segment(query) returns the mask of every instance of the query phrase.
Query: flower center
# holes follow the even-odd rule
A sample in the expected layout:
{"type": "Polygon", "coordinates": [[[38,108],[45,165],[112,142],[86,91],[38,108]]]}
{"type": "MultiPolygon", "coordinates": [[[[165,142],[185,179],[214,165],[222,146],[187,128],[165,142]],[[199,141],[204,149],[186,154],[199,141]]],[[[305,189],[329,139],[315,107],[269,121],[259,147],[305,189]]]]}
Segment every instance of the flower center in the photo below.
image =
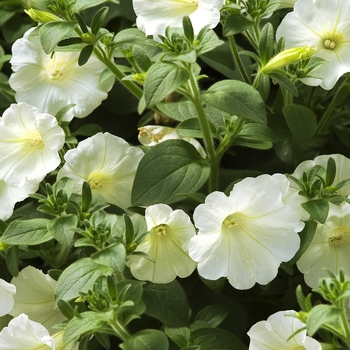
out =
{"type": "Polygon", "coordinates": [[[100,189],[103,187],[103,183],[106,178],[106,174],[99,172],[95,172],[91,174],[90,174],[88,178],[88,182],[91,189],[100,189]]]}
{"type": "Polygon", "coordinates": [[[238,226],[237,220],[233,213],[224,219],[223,224],[224,226],[230,230],[238,226]]]}
{"type": "Polygon", "coordinates": [[[336,49],[337,45],[339,45],[341,42],[343,38],[341,34],[327,34],[323,36],[323,45],[325,49],[332,50],[336,49]]]}
{"type": "Polygon", "coordinates": [[[70,65],[75,63],[74,59],[73,61],[71,55],[61,55],[65,53],[54,53],[51,57],[46,63],[45,68],[48,78],[52,81],[56,81],[62,79],[65,75],[65,74],[70,65]],[[68,59],[69,56],[72,59],[68,59]]]}
{"type": "Polygon", "coordinates": [[[349,227],[340,227],[332,231],[331,235],[329,238],[330,243],[332,243],[336,245],[347,242],[346,241],[345,236],[349,234],[350,234],[350,230],[349,227]]]}
{"type": "Polygon", "coordinates": [[[162,237],[167,235],[168,234],[167,227],[169,225],[162,224],[157,226],[156,226],[151,229],[152,232],[156,233],[158,237],[162,237]]]}
{"type": "Polygon", "coordinates": [[[31,148],[43,148],[45,145],[40,133],[36,131],[33,131],[28,134],[22,139],[25,143],[27,148],[28,145],[31,148]]]}

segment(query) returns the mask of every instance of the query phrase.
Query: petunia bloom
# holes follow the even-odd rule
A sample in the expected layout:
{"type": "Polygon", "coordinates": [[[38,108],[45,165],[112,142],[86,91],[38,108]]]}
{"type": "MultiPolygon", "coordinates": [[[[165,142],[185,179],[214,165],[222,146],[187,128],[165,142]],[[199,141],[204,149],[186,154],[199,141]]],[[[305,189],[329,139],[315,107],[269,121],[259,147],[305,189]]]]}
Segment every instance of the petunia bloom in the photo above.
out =
{"type": "Polygon", "coordinates": [[[9,313],[12,309],[14,305],[14,297],[13,297],[16,292],[16,287],[12,284],[11,284],[0,278],[0,317],[1,317],[9,313]]]}
{"type": "Polygon", "coordinates": [[[69,150],[65,155],[66,162],[59,172],[57,178],[68,177],[76,181],[75,193],[80,193],[84,181],[88,182],[93,192],[100,194],[107,202],[116,205],[125,210],[131,205],[131,190],[137,167],[144,154],[142,150],[136,147],[130,147],[128,143],[121,138],[108,133],[97,133],[97,134],[80,142],[76,149],[69,150]]]}
{"type": "Polygon", "coordinates": [[[179,134],[175,128],[168,127],[157,125],[147,125],[139,128],[139,132],[138,139],[141,144],[147,146],[154,146],[158,144],[167,140],[174,139],[180,139],[188,142],[192,144],[197,150],[203,158],[206,158],[206,153],[203,148],[201,144],[195,139],[191,137],[183,137],[179,134]]]}
{"type": "Polygon", "coordinates": [[[271,350],[275,349],[292,350],[297,350],[301,349],[310,350],[321,350],[322,348],[320,343],[307,335],[305,324],[295,317],[292,317],[297,313],[293,310],[288,310],[286,311],[279,311],[268,317],[267,321],[261,321],[252,326],[248,333],[247,333],[250,338],[249,350],[271,350]],[[295,333],[302,328],[304,330],[295,333]]]}
{"type": "Polygon", "coordinates": [[[158,34],[164,35],[166,27],[182,27],[182,21],[183,17],[188,16],[191,20],[194,29],[194,33],[198,34],[200,30],[208,24],[212,29],[220,22],[220,10],[223,5],[223,0],[167,0],[163,1],[153,0],[133,0],[133,5],[137,18],[136,23],[138,28],[147,35],[153,35],[154,39],[158,40],[158,34]]]}
{"type": "Polygon", "coordinates": [[[256,283],[267,284],[276,277],[281,262],[289,261],[299,249],[300,239],[297,233],[303,229],[304,224],[300,219],[300,214],[289,205],[283,202],[283,194],[278,185],[264,177],[247,178],[236,184],[228,196],[221,192],[213,192],[206,197],[205,203],[198,206],[194,212],[194,219],[195,225],[199,230],[198,234],[192,238],[189,244],[189,256],[198,263],[198,273],[206,279],[215,280],[221,277],[227,277],[231,285],[238,289],[249,289],[256,283]]]}
{"type": "Polygon", "coordinates": [[[86,64],[82,66],[78,65],[79,52],[55,52],[49,55],[45,53],[37,37],[29,37],[34,28],[30,28],[24,35],[23,38],[18,39],[12,46],[12,57],[10,62],[14,72],[10,77],[9,81],[10,85],[16,93],[16,101],[30,103],[36,107],[41,111],[55,115],[62,108],[69,104],[76,104],[65,116],[65,120],[71,120],[74,116],[81,118],[88,115],[107,98],[107,94],[114,84],[114,78],[109,78],[99,85],[99,80],[101,73],[107,68],[93,54],[86,64]]]}
{"type": "Polygon", "coordinates": [[[324,269],[326,268],[337,275],[342,267],[346,275],[350,275],[349,257],[350,253],[350,203],[344,202],[338,206],[331,204],[326,222],[317,226],[315,234],[309,246],[297,263],[298,268],[304,275],[305,282],[311,287],[317,288],[319,279],[328,276],[324,269]]]}
{"type": "Polygon", "coordinates": [[[27,198],[29,194],[36,192],[39,186],[39,183],[25,182],[22,186],[18,187],[7,184],[4,180],[0,180],[0,219],[5,221],[11,217],[13,213],[14,207],[16,203],[22,201],[27,198]]]}
{"type": "Polygon", "coordinates": [[[8,326],[2,329],[0,333],[0,350],[42,350],[51,349],[55,350],[55,343],[54,339],[50,335],[46,328],[39,323],[30,320],[26,314],[22,314],[17,317],[13,319],[9,322],[8,326]]]}
{"type": "Polygon", "coordinates": [[[10,314],[13,316],[17,316],[24,312],[32,321],[38,322],[46,328],[50,333],[54,332],[53,326],[57,325],[65,320],[65,318],[59,311],[56,306],[54,299],[54,293],[57,282],[48,275],[37,269],[31,266],[27,266],[21,271],[17,277],[12,278],[11,283],[16,287],[17,291],[14,297],[15,304],[10,314]]]}
{"type": "Polygon", "coordinates": [[[340,0],[329,1],[319,0],[300,0],[295,3],[293,12],[287,14],[281,23],[277,30],[276,35],[277,40],[284,36],[285,40],[285,48],[308,46],[317,48],[313,56],[321,57],[328,62],[315,72],[315,78],[305,78],[301,80],[306,84],[313,86],[320,86],[327,90],[332,89],[340,77],[345,73],[350,71],[350,43],[348,39],[350,35],[350,24],[348,19],[350,14],[350,9],[348,5],[348,1],[340,0]]]}
{"type": "Polygon", "coordinates": [[[173,211],[170,206],[163,204],[158,204],[147,207],[145,214],[145,219],[150,233],[137,247],[136,251],[146,253],[156,261],[153,262],[146,258],[138,255],[132,255],[127,264],[129,266],[134,277],[140,280],[147,280],[156,283],[168,283],[174,280],[176,276],[183,277],[187,277],[193,272],[196,267],[196,263],[187,255],[189,241],[195,234],[195,229],[189,217],[186,213],[179,209],[173,211]]]}
{"type": "Polygon", "coordinates": [[[35,107],[24,102],[21,102],[17,104],[13,104],[5,111],[0,119],[0,157],[1,161],[0,174],[0,178],[8,184],[12,186],[21,187],[27,182],[39,183],[48,173],[56,169],[60,163],[60,159],[58,151],[63,147],[65,136],[63,129],[59,126],[55,117],[46,113],[40,113],[35,107]]]}

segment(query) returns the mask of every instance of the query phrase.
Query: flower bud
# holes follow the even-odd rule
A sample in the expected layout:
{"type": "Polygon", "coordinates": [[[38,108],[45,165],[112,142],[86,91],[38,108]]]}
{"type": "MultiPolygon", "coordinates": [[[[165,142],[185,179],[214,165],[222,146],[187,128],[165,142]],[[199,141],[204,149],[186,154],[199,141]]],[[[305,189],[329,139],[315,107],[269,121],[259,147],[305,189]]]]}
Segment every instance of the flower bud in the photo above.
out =
{"type": "Polygon", "coordinates": [[[37,10],[30,8],[32,9],[24,10],[35,22],[42,23],[42,24],[55,21],[61,21],[63,20],[59,17],[51,13],[44,11],[37,10]]]}
{"type": "Polygon", "coordinates": [[[278,54],[269,61],[266,65],[261,68],[260,72],[265,74],[282,66],[294,63],[300,60],[305,60],[311,57],[315,52],[316,48],[309,46],[300,47],[292,48],[285,50],[278,54]]]}

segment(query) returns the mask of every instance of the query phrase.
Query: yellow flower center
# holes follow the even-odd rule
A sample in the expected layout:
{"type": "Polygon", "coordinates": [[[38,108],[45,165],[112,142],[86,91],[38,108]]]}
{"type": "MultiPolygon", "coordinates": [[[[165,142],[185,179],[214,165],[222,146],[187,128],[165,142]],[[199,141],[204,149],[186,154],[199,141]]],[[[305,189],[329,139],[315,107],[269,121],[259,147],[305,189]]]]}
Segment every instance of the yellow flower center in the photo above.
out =
{"type": "Polygon", "coordinates": [[[31,148],[43,148],[45,145],[40,133],[36,131],[32,131],[23,136],[25,137],[23,137],[22,141],[25,143],[26,147],[28,146],[31,148]]]}
{"type": "Polygon", "coordinates": [[[323,36],[323,45],[325,49],[332,50],[336,49],[337,46],[342,42],[343,38],[344,37],[340,34],[334,34],[336,33],[331,34],[328,34],[327,32],[327,34],[323,36]]]}
{"type": "Polygon", "coordinates": [[[223,224],[224,226],[230,230],[238,226],[237,220],[233,213],[224,219],[223,224]]]}
{"type": "Polygon", "coordinates": [[[101,172],[95,172],[91,174],[90,174],[88,178],[88,182],[91,189],[101,189],[103,186],[103,182],[106,180],[107,176],[105,173],[101,172]]]}
{"type": "Polygon", "coordinates": [[[62,79],[65,75],[69,69],[71,65],[76,63],[76,60],[72,60],[72,56],[70,55],[64,55],[64,53],[54,53],[51,57],[46,64],[45,69],[46,72],[48,77],[51,81],[56,81],[62,79]]]}
{"type": "Polygon", "coordinates": [[[167,235],[168,233],[168,225],[162,224],[157,226],[156,226],[151,229],[152,232],[156,233],[158,237],[162,237],[167,235]]]}
{"type": "Polygon", "coordinates": [[[340,227],[332,231],[331,235],[329,238],[330,243],[332,243],[336,245],[347,242],[346,241],[345,236],[350,234],[350,228],[348,227],[340,227]]]}

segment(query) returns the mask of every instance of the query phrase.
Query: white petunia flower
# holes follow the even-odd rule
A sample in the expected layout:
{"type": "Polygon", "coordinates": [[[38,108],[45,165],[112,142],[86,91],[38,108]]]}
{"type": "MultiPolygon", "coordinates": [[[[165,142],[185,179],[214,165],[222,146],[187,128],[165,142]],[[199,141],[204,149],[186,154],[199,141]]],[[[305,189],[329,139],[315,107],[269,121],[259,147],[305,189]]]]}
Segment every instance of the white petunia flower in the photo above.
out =
{"type": "Polygon", "coordinates": [[[18,276],[13,278],[11,282],[17,289],[16,295],[14,297],[15,304],[10,314],[13,316],[17,316],[24,312],[32,321],[38,322],[44,326],[50,333],[53,333],[53,326],[57,325],[65,320],[65,318],[56,307],[54,299],[54,293],[57,282],[48,275],[37,269],[31,266],[27,266],[20,272],[18,276]]]}
{"type": "Polygon", "coordinates": [[[69,104],[75,104],[75,107],[68,111],[64,118],[66,120],[71,120],[74,116],[81,118],[88,115],[107,98],[107,94],[114,84],[114,78],[107,79],[99,86],[99,79],[101,74],[106,68],[93,54],[86,64],[82,66],[78,65],[79,52],[57,52],[47,55],[44,51],[39,41],[34,38],[29,40],[29,36],[34,28],[30,28],[24,35],[23,38],[17,40],[12,47],[12,58],[10,62],[14,71],[9,80],[10,85],[16,92],[16,100],[20,102],[24,101],[30,103],[35,106],[41,111],[55,115],[60,109],[69,104]]]}
{"type": "Polygon", "coordinates": [[[1,317],[9,313],[12,309],[14,305],[14,296],[16,292],[16,287],[12,284],[11,284],[0,278],[0,317],[1,317]]]}
{"type": "Polygon", "coordinates": [[[324,268],[326,268],[337,275],[342,267],[346,275],[350,275],[349,257],[350,253],[350,203],[344,202],[338,206],[331,204],[326,222],[317,226],[315,234],[312,241],[297,263],[297,267],[304,275],[305,282],[311,287],[317,288],[319,279],[328,276],[324,268]]]}
{"type": "MultiPolygon", "coordinates": [[[[302,179],[303,173],[308,171],[316,165],[319,165],[326,169],[329,158],[333,158],[335,162],[336,166],[336,172],[334,180],[332,185],[335,185],[346,179],[350,178],[350,171],[349,173],[350,165],[350,159],[340,154],[332,154],[326,155],[317,156],[314,160],[310,160],[304,161],[298,165],[294,172],[293,172],[292,176],[298,179],[302,179]]],[[[346,196],[350,195],[350,184],[340,188],[337,192],[342,195],[346,196]]],[[[291,185],[297,186],[293,181],[291,185]]]]}
{"type": "Polygon", "coordinates": [[[249,350],[302,350],[300,349],[309,350],[321,350],[322,348],[320,343],[307,335],[306,329],[306,325],[297,318],[293,317],[296,313],[294,310],[287,310],[274,313],[265,321],[261,321],[252,326],[248,333],[247,333],[250,338],[249,350]],[[293,334],[300,329],[304,329],[297,333],[292,337],[293,334]]]}
{"type": "Polygon", "coordinates": [[[168,127],[156,125],[148,125],[138,128],[139,132],[138,139],[141,144],[145,146],[154,146],[158,144],[167,140],[176,139],[180,139],[188,142],[192,144],[197,150],[203,158],[206,158],[206,153],[203,148],[201,144],[195,139],[191,137],[183,137],[179,134],[175,128],[168,127]]]}
{"type": "Polygon", "coordinates": [[[153,258],[155,263],[144,257],[133,255],[127,263],[134,277],[140,280],[147,280],[156,283],[170,283],[178,276],[183,278],[188,276],[193,272],[196,267],[196,263],[187,255],[189,241],[195,234],[195,229],[189,217],[186,213],[179,209],[174,211],[170,206],[163,204],[158,204],[147,207],[145,214],[145,218],[150,234],[138,246],[136,250],[147,254],[153,258]]]}
{"type": "Polygon", "coordinates": [[[350,42],[348,39],[350,35],[350,21],[349,23],[350,9],[349,4],[347,0],[335,0],[331,1],[317,0],[300,0],[295,3],[293,12],[287,14],[281,23],[277,30],[276,35],[277,40],[284,36],[286,48],[309,46],[317,48],[314,56],[322,58],[329,62],[315,72],[315,76],[322,78],[322,80],[315,78],[306,78],[301,80],[306,84],[313,86],[319,85],[326,90],[332,89],[340,77],[345,73],[350,71],[350,42]]]}
{"type": "Polygon", "coordinates": [[[0,219],[4,221],[8,219],[12,216],[14,207],[16,203],[21,201],[27,198],[29,194],[36,192],[39,186],[39,183],[25,182],[23,186],[19,187],[9,186],[4,180],[0,180],[0,219]]]}
{"type": "Polygon", "coordinates": [[[55,350],[55,341],[50,335],[46,328],[39,323],[29,320],[28,315],[22,314],[17,317],[13,319],[9,322],[8,327],[3,328],[0,334],[0,350],[44,350],[51,349],[55,350]]]}
{"type": "Polygon", "coordinates": [[[207,25],[210,25],[210,28],[214,28],[220,21],[220,10],[223,5],[223,0],[165,0],[161,1],[157,0],[133,0],[133,5],[137,18],[136,23],[138,28],[147,35],[153,35],[154,40],[158,40],[158,34],[164,35],[166,27],[182,27],[182,21],[183,17],[188,16],[191,20],[194,29],[194,33],[198,34],[200,30],[207,25]]]}
{"type": "Polygon", "coordinates": [[[46,113],[40,113],[35,107],[24,102],[13,104],[5,111],[0,119],[0,157],[1,161],[0,174],[0,178],[11,186],[21,187],[28,181],[38,183],[50,172],[56,169],[60,162],[60,158],[58,152],[64,145],[65,135],[63,129],[59,126],[55,117],[46,113]]]}
{"type": "Polygon", "coordinates": [[[125,210],[131,205],[131,190],[137,167],[144,154],[142,150],[136,147],[130,147],[128,143],[121,138],[108,133],[97,133],[97,134],[80,142],[76,149],[69,150],[65,155],[66,163],[58,173],[57,179],[64,177],[68,177],[76,181],[75,193],[80,193],[84,181],[88,182],[93,192],[100,194],[108,203],[114,204],[125,210]]]}
{"type": "Polygon", "coordinates": [[[199,230],[198,234],[192,238],[189,244],[189,256],[198,263],[198,273],[206,279],[215,280],[221,277],[227,277],[230,283],[237,289],[249,289],[256,283],[267,284],[276,277],[280,263],[291,260],[299,248],[300,239],[297,233],[303,229],[304,224],[300,219],[300,215],[289,205],[283,203],[283,195],[278,185],[272,181],[268,182],[264,176],[255,178],[246,178],[235,185],[229,196],[221,192],[214,192],[208,195],[204,204],[199,205],[194,212],[195,225],[199,230]]]}

